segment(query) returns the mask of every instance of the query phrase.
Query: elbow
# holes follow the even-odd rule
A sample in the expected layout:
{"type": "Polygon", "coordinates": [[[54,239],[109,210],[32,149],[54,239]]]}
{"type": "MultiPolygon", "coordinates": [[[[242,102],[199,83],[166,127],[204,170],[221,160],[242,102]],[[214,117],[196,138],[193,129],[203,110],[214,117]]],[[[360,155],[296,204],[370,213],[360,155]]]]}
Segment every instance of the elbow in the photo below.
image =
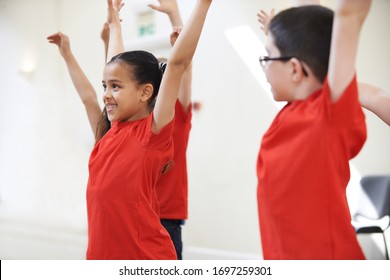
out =
{"type": "Polygon", "coordinates": [[[172,69],[177,69],[177,71],[184,72],[191,64],[192,59],[175,59],[169,60],[168,58],[167,66],[168,66],[172,69]]]}
{"type": "Polygon", "coordinates": [[[82,100],[82,104],[83,102],[84,106],[88,108],[89,107],[94,106],[99,103],[98,102],[97,98],[96,93],[92,92],[94,93],[92,93],[85,97],[81,98],[82,100]]]}
{"type": "Polygon", "coordinates": [[[341,18],[353,18],[360,23],[363,23],[369,12],[372,0],[357,1],[353,0],[341,0],[343,1],[339,1],[339,5],[336,7],[335,12],[335,16],[341,18]]]}

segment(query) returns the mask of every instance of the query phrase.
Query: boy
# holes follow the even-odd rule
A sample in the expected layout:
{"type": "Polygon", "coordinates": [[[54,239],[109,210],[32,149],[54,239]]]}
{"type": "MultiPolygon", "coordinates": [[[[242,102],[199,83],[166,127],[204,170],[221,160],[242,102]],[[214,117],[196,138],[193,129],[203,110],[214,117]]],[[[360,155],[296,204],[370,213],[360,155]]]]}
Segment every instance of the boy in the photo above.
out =
{"type": "Polygon", "coordinates": [[[335,13],[328,9],[320,6],[304,6],[285,10],[275,16],[270,23],[266,46],[269,56],[260,58],[275,100],[288,102],[286,106],[281,110],[264,136],[262,141],[257,164],[258,184],[258,206],[264,259],[364,259],[363,253],[359,245],[352,225],[346,197],[346,187],[349,180],[349,160],[358,154],[366,139],[365,118],[359,103],[355,73],[355,62],[360,31],[371,4],[371,0],[339,0],[335,13]]]}

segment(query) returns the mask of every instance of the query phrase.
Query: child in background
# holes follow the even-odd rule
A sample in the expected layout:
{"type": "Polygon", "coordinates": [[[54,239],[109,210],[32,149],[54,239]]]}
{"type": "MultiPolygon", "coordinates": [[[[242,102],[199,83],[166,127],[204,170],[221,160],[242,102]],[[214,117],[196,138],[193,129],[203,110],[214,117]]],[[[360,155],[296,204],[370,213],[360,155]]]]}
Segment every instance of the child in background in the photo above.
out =
{"type": "Polygon", "coordinates": [[[263,137],[257,163],[258,187],[258,208],[263,254],[265,259],[365,259],[352,226],[346,195],[346,188],[350,177],[349,160],[356,156],[365,142],[366,138],[365,118],[358,100],[358,93],[355,72],[355,62],[360,31],[370,8],[371,0],[339,0],[335,12],[320,6],[305,6],[288,9],[277,14],[270,22],[266,46],[268,56],[261,57],[260,60],[276,101],[287,101],[287,105],[280,111],[266,133],[263,137]]]}
{"type": "MultiPolygon", "coordinates": [[[[191,102],[192,86],[192,64],[190,64],[185,71],[182,78],[178,98],[175,107],[175,122],[173,130],[174,154],[173,159],[174,165],[172,169],[161,177],[157,184],[156,189],[161,222],[170,235],[175,247],[178,258],[181,261],[183,248],[182,237],[182,226],[188,217],[188,182],[186,154],[191,126],[192,110],[191,102]]],[[[174,29],[173,35],[178,35],[183,24],[176,0],[159,0],[160,5],[148,5],[153,9],[168,15],[173,29],[174,29]]],[[[173,46],[176,40],[177,36],[171,36],[171,45],[173,46]]]]}
{"type": "Polygon", "coordinates": [[[163,76],[157,60],[152,54],[142,51],[123,52],[123,42],[118,10],[112,2],[108,0],[108,15],[107,20],[110,30],[108,61],[103,73],[104,103],[107,110],[107,115],[112,124],[111,128],[97,144],[91,154],[89,165],[89,177],[87,191],[87,200],[89,232],[87,259],[176,259],[176,254],[169,235],[162,225],[154,207],[156,185],[166,164],[172,159],[173,153],[172,134],[176,102],[183,74],[192,60],[210,4],[212,0],[198,0],[192,14],[173,48],[163,76]]]}

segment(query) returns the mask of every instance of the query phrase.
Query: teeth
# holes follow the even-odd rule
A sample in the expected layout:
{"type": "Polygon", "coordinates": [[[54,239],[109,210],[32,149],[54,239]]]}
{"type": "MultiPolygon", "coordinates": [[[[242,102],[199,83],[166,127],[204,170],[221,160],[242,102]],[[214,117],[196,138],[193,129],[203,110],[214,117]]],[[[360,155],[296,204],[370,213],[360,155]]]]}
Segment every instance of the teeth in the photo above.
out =
{"type": "Polygon", "coordinates": [[[115,108],[116,106],[117,105],[109,104],[104,105],[106,106],[107,111],[109,111],[115,108]]]}

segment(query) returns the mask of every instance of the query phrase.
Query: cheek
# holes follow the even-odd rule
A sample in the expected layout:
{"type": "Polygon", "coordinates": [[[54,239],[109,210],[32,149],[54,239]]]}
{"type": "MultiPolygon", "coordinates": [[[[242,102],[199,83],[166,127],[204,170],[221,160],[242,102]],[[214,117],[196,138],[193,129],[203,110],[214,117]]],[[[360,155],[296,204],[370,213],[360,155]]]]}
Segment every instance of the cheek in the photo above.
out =
{"type": "Polygon", "coordinates": [[[264,69],[266,70],[265,73],[268,83],[272,86],[271,87],[275,86],[275,83],[278,79],[278,75],[275,75],[275,73],[272,68],[273,67],[268,67],[270,68],[264,69]]]}

